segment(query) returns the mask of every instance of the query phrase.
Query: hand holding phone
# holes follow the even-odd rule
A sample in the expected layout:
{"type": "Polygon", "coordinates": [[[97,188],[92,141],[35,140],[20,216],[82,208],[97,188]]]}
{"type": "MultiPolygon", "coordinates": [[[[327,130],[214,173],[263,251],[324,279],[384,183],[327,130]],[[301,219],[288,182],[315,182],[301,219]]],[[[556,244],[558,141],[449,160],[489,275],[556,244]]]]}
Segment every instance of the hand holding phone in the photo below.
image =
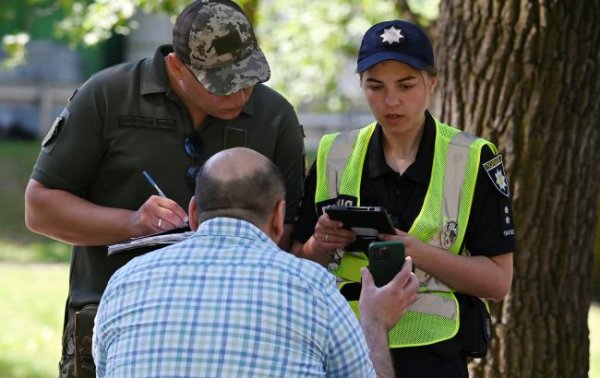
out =
{"type": "Polygon", "coordinates": [[[405,252],[403,243],[400,241],[378,241],[370,243],[368,251],[369,269],[377,287],[382,287],[392,280],[397,273],[401,270],[405,260],[405,252]]]}
{"type": "Polygon", "coordinates": [[[361,268],[362,282],[362,287],[359,302],[359,309],[361,317],[361,323],[373,326],[375,330],[382,325],[388,331],[392,329],[402,317],[405,313],[407,308],[414,302],[418,294],[419,282],[415,274],[411,272],[412,262],[408,256],[399,273],[397,273],[389,283],[382,287],[377,287],[374,281],[374,277],[366,267],[361,268]]]}

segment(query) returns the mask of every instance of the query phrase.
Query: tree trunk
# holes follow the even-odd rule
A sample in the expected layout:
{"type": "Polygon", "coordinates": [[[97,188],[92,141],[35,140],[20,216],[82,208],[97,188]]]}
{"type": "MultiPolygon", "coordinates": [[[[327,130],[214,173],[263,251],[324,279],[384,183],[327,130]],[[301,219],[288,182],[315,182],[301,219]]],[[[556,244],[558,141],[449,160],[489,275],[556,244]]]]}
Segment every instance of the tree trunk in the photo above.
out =
{"type": "Polygon", "coordinates": [[[600,301],[600,192],[599,194],[599,204],[597,212],[598,219],[596,226],[595,238],[594,245],[594,258],[592,278],[592,301],[600,301]]]}
{"type": "Polygon", "coordinates": [[[600,83],[598,66],[600,62],[600,0],[579,1],[471,0],[456,1],[442,0],[438,22],[437,61],[440,72],[441,120],[495,142],[503,155],[511,184],[518,245],[515,255],[515,273],[511,292],[504,301],[493,306],[494,332],[491,348],[486,358],[471,364],[473,377],[586,377],[589,366],[589,344],[587,318],[590,302],[593,247],[600,181],[600,129],[600,83]]]}

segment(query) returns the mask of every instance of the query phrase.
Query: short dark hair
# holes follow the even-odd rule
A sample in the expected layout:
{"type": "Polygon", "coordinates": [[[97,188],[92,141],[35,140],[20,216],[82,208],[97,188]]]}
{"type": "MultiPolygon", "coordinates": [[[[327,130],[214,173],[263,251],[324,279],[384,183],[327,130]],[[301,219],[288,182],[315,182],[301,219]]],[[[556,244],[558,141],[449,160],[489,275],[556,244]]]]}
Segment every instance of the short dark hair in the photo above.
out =
{"type": "Polygon", "coordinates": [[[285,189],[283,176],[277,167],[269,160],[265,158],[259,165],[235,177],[222,178],[222,174],[216,169],[207,168],[206,164],[202,166],[196,178],[196,187],[195,194],[199,221],[202,222],[212,218],[223,216],[246,220],[258,226],[264,224],[272,213],[277,203],[285,198],[285,189]]]}

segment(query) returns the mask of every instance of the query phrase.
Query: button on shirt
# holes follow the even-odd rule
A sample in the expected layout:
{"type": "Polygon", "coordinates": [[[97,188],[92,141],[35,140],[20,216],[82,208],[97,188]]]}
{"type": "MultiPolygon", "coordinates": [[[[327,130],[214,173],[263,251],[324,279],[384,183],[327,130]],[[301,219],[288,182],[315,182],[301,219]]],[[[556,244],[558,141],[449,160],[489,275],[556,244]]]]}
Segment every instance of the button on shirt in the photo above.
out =
{"type": "Polygon", "coordinates": [[[295,257],[281,250],[260,230],[248,222],[229,218],[216,218],[203,223],[190,239],[134,259],[114,274],[102,298],[96,318],[93,347],[98,376],[123,377],[239,377],[243,376],[294,377],[324,376],[339,377],[369,377],[375,375],[363,334],[356,318],[345,300],[336,289],[334,277],[316,263],[295,257]]]}

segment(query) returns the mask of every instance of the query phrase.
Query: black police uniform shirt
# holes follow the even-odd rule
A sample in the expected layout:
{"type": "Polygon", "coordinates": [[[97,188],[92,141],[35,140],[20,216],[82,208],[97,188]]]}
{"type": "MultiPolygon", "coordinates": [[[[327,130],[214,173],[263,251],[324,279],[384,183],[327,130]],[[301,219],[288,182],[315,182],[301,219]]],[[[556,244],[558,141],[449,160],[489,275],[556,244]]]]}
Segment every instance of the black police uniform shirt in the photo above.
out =
{"type": "MultiPolygon", "coordinates": [[[[389,167],[385,160],[382,141],[383,135],[381,126],[377,125],[369,144],[362,174],[360,194],[362,206],[383,206],[390,214],[393,222],[398,229],[408,231],[421,210],[426,195],[432,169],[436,131],[435,121],[427,111],[425,126],[415,161],[400,175],[389,167]]],[[[482,149],[478,176],[468,225],[463,245],[473,255],[493,256],[516,251],[515,236],[510,198],[495,185],[483,166],[495,156],[487,146],[482,149]]],[[[305,182],[305,190],[292,238],[304,244],[314,232],[314,228],[318,218],[314,200],[316,181],[316,169],[313,163],[305,182]]]]}
{"type": "MultiPolygon", "coordinates": [[[[288,209],[286,223],[293,223],[302,192],[304,169],[303,134],[293,107],[280,95],[262,84],[256,85],[250,98],[237,119],[225,121],[210,117],[197,129],[202,143],[200,155],[194,159],[187,154],[184,148],[184,141],[194,128],[193,121],[184,105],[169,87],[164,58],[172,50],[170,46],[160,46],[153,57],[110,67],[94,75],[76,91],[46,137],[31,177],[49,188],[64,190],[102,206],[136,210],[155,192],[141,174],[145,169],[156,181],[165,194],[186,210],[194,190],[185,175],[190,166],[203,164],[209,157],[225,148],[244,145],[261,153],[272,160],[282,172],[286,185],[288,209]]],[[[107,246],[74,246],[72,254],[67,319],[72,319],[73,312],[90,303],[98,303],[110,276],[135,255],[126,254],[107,257],[107,246]]]]}
{"type": "MultiPolygon", "coordinates": [[[[361,181],[361,206],[381,206],[387,209],[396,227],[401,230],[408,231],[421,210],[429,183],[433,164],[434,146],[436,133],[435,122],[427,111],[424,130],[415,161],[401,175],[391,169],[385,161],[382,141],[383,135],[381,127],[377,126],[369,143],[361,181]]],[[[481,164],[477,179],[473,202],[463,246],[473,255],[493,256],[516,251],[515,235],[509,194],[506,188],[497,188],[482,165],[495,157],[489,147],[483,147],[480,158],[481,164]]],[[[439,377],[468,377],[466,357],[461,354],[459,335],[449,340],[424,347],[400,348],[391,350],[395,371],[400,376],[439,377]]],[[[313,233],[318,217],[314,201],[316,182],[315,165],[313,164],[305,181],[305,191],[292,237],[295,241],[306,242],[313,233]]]]}

